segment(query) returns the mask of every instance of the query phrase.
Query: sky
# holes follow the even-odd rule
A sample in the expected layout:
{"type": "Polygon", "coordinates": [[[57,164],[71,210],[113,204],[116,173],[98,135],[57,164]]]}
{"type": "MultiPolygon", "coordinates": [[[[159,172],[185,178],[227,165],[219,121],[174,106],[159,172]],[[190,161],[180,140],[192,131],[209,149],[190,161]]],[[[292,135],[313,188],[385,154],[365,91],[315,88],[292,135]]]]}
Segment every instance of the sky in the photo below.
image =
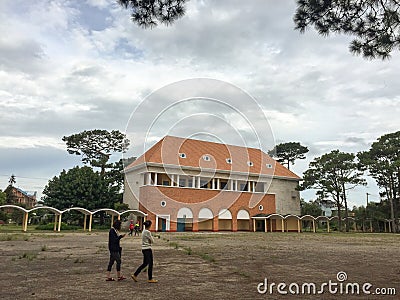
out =
{"type": "MultiPolygon", "coordinates": [[[[366,60],[349,52],[348,48],[351,37],[341,35],[319,36],[312,28],[302,34],[294,29],[293,17],[296,8],[295,1],[253,0],[188,1],[186,15],[171,26],[159,26],[151,30],[139,28],[131,22],[129,12],[112,0],[40,0],[36,1],[0,0],[0,93],[0,189],[5,189],[12,174],[16,176],[17,186],[26,191],[37,191],[40,196],[49,179],[81,163],[80,157],[68,154],[62,137],[90,129],[121,130],[132,141],[127,155],[139,155],[165,135],[198,138],[267,150],[281,142],[299,142],[310,149],[305,160],[297,161],[291,169],[300,177],[313,159],[335,149],[353,153],[366,150],[380,135],[398,131],[400,127],[400,86],[399,82],[400,54],[394,51],[390,60],[366,60]]],[[[373,180],[368,177],[368,185],[351,190],[348,197],[350,205],[365,205],[367,192],[371,201],[379,201],[378,190],[373,180]]],[[[304,191],[300,196],[309,201],[315,197],[314,191],[304,191]]]]}

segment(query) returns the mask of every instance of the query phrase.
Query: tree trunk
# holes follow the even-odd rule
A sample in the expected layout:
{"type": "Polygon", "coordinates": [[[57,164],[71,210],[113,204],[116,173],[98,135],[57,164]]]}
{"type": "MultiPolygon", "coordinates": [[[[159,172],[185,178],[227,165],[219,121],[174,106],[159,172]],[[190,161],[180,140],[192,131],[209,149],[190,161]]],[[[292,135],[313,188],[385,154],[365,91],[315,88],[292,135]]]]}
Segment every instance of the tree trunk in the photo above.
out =
{"type": "Polygon", "coordinates": [[[396,209],[395,204],[396,198],[396,194],[394,181],[392,176],[390,176],[390,184],[389,182],[390,188],[389,187],[390,192],[390,196],[389,198],[391,209],[391,219],[392,231],[395,233],[399,232],[398,231],[396,219],[396,209]]]}
{"type": "Polygon", "coordinates": [[[343,192],[343,201],[345,208],[345,219],[346,217],[345,228],[346,232],[349,232],[349,227],[348,210],[347,201],[345,187],[343,182],[342,186],[343,192]]]}
{"type": "Polygon", "coordinates": [[[341,212],[341,208],[340,197],[339,193],[337,193],[336,202],[338,210],[338,220],[339,232],[343,231],[342,230],[342,225],[341,212]]]}

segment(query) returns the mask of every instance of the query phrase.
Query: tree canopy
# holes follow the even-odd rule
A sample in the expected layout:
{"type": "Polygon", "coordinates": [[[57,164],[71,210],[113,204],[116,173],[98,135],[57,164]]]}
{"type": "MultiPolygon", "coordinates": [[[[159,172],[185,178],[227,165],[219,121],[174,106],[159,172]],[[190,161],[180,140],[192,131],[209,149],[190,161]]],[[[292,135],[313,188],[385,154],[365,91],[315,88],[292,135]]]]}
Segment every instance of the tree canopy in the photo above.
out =
{"type": "Polygon", "coordinates": [[[368,169],[369,173],[376,181],[378,186],[383,189],[381,195],[387,198],[391,205],[391,217],[395,230],[399,231],[397,219],[398,219],[398,208],[400,205],[400,131],[388,134],[382,136],[375,142],[371,146],[370,150],[358,153],[358,157],[362,168],[368,169]]]}
{"type": "Polygon", "coordinates": [[[364,58],[371,59],[378,58],[385,59],[389,57],[391,52],[400,46],[400,2],[396,0],[385,0],[379,1],[351,0],[347,1],[339,0],[297,0],[297,9],[294,17],[295,29],[303,33],[312,25],[320,35],[327,36],[331,33],[345,34],[355,37],[350,44],[349,48],[352,53],[357,55],[361,54],[364,58]]]}
{"type": "Polygon", "coordinates": [[[270,150],[269,153],[271,156],[277,158],[277,161],[281,163],[286,164],[287,168],[290,169],[290,164],[294,164],[295,160],[298,159],[306,159],[305,154],[309,151],[307,147],[303,146],[298,142],[289,142],[287,143],[282,143],[275,146],[274,149],[270,150]]]}
{"type": "Polygon", "coordinates": [[[307,202],[303,200],[305,199],[301,199],[300,201],[301,215],[310,215],[316,217],[321,216],[322,214],[322,210],[318,203],[318,201],[311,201],[307,202]]]}
{"type": "Polygon", "coordinates": [[[123,8],[131,10],[131,20],[139,26],[145,28],[151,28],[155,27],[160,24],[169,25],[181,17],[185,14],[185,5],[184,5],[187,0],[118,0],[118,2],[123,8]]]}
{"type": "Polygon", "coordinates": [[[4,192],[0,189],[0,205],[2,205],[6,204],[6,193],[4,192]]]}
{"type": "MultiPolygon", "coordinates": [[[[333,151],[316,158],[310,163],[309,168],[304,174],[303,179],[304,180],[300,188],[302,189],[306,189],[310,188],[317,189],[317,193],[322,199],[326,198],[330,198],[335,202],[338,209],[339,227],[341,227],[340,218],[341,220],[341,209],[344,205],[346,217],[348,216],[347,199],[346,191],[358,185],[364,185],[366,179],[362,178],[363,172],[358,169],[358,164],[355,160],[355,155],[351,153],[340,152],[339,150],[333,150],[333,151]]],[[[346,230],[350,229],[347,225],[346,230]]]]}
{"type": "Polygon", "coordinates": [[[59,175],[50,180],[44,189],[42,199],[46,205],[54,207],[58,209],[65,209],[73,206],[86,208],[90,210],[98,208],[114,208],[114,203],[119,201],[118,197],[114,190],[110,190],[101,178],[99,172],[94,172],[89,166],[79,167],[77,166],[67,171],[63,170],[59,175]]]}
{"type": "Polygon", "coordinates": [[[106,130],[95,129],[95,130],[84,131],[80,133],[68,136],[64,136],[62,140],[67,143],[67,151],[71,154],[82,155],[82,161],[89,164],[94,167],[99,167],[101,170],[101,175],[104,176],[106,167],[113,167],[107,163],[114,152],[126,152],[130,142],[126,137],[126,135],[117,130],[114,130],[110,132],[106,130]]]}
{"type": "Polygon", "coordinates": [[[16,182],[16,177],[13,173],[10,177],[8,182],[10,186],[13,186],[16,182]]]}

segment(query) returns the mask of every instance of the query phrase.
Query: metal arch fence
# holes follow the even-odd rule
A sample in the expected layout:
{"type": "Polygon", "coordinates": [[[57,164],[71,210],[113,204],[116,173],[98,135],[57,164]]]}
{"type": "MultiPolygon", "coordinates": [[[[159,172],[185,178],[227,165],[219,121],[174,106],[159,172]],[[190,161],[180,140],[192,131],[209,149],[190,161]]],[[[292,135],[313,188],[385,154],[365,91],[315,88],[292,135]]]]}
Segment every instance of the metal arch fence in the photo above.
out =
{"type": "Polygon", "coordinates": [[[89,216],[89,222],[88,231],[92,230],[93,215],[99,212],[105,212],[111,215],[111,224],[113,224],[115,215],[120,221],[121,215],[127,213],[131,213],[137,216],[143,217],[145,222],[147,214],[139,210],[133,209],[126,210],[122,212],[119,212],[113,209],[107,208],[103,208],[90,211],[84,208],[78,207],[73,207],[62,210],[53,207],[47,206],[43,206],[35,207],[31,209],[26,209],[22,207],[14,205],[6,204],[8,205],[1,205],[0,209],[15,209],[20,210],[23,214],[22,229],[25,233],[27,230],[29,215],[29,213],[39,210],[46,210],[50,211],[55,214],[54,231],[61,231],[61,224],[62,214],[67,212],[74,211],[78,211],[84,215],[84,230],[86,230],[87,216],[89,216]]]}
{"type": "MultiPolygon", "coordinates": [[[[256,231],[256,221],[263,221],[264,223],[263,230],[266,232],[279,231],[284,232],[293,231],[302,232],[304,228],[302,223],[305,221],[311,222],[311,231],[315,233],[317,230],[317,224],[321,222],[325,222],[326,230],[328,233],[332,231],[332,229],[329,224],[334,221],[339,221],[339,216],[333,216],[330,217],[326,216],[319,216],[315,217],[311,215],[306,215],[300,216],[292,214],[284,215],[276,213],[272,214],[261,214],[251,217],[253,221],[253,231],[256,231]],[[294,220],[297,224],[289,228],[289,223],[288,225],[290,219],[294,220]],[[275,220],[276,222],[274,226],[272,224],[270,220],[275,220]],[[279,229],[277,224],[280,220],[279,229]]],[[[384,223],[384,232],[394,232],[391,224],[394,220],[388,219],[378,220],[384,223]]],[[[354,231],[357,231],[357,226],[356,221],[361,221],[361,219],[357,219],[353,217],[349,217],[345,218],[341,218],[341,221],[346,221],[346,219],[352,222],[354,231]]],[[[372,221],[373,220],[369,219],[370,224],[369,227],[369,231],[373,233],[372,221]]]]}

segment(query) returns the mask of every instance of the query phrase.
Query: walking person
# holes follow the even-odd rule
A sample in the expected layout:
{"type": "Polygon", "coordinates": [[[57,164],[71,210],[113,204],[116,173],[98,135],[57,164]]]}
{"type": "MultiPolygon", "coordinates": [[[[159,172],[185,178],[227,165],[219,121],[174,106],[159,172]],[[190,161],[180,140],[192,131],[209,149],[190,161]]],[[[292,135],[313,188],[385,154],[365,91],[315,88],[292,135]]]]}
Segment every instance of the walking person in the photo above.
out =
{"type": "MultiPolygon", "coordinates": [[[[129,235],[132,236],[134,228],[134,225],[132,220],[130,221],[129,230],[130,230],[129,235]]],[[[136,231],[135,234],[136,236],[136,231]]]]}
{"type": "Polygon", "coordinates": [[[140,229],[140,225],[138,220],[137,220],[134,226],[135,236],[137,235],[139,236],[140,229]]]}
{"type": "Polygon", "coordinates": [[[111,275],[111,270],[114,263],[116,261],[116,266],[118,281],[121,281],[127,278],[121,274],[121,261],[122,247],[120,247],[120,240],[126,235],[118,233],[121,229],[121,220],[117,220],[113,222],[113,227],[110,229],[109,234],[108,246],[110,254],[110,258],[109,263],[107,269],[107,277],[106,281],[116,281],[111,275]]]}
{"type": "Polygon", "coordinates": [[[138,281],[137,277],[143,269],[147,266],[148,268],[147,272],[148,274],[148,282],[151,283],[156,283],[159,281],[157,280],[152,278],[153,264],[153,256],[152,249],[151,247],[154,242],[154,240],[149,230],[152,224],[153,223],[149,220],[143,223],[144,229],[143,227],[142,236],[142,243],[143,263],[138,268],[135,272],[135,273],[131,275],[132,279],[136,282],[138,281]]]}

